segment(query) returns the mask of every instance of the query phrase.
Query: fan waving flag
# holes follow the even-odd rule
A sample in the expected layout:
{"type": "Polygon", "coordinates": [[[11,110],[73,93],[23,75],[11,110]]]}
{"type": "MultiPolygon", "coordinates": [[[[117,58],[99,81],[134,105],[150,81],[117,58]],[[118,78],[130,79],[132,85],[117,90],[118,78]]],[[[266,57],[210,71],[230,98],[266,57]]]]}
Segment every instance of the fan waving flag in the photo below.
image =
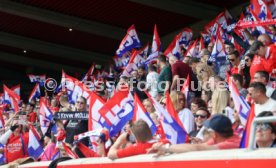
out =
{"type": "Polygon", "coordinates": [[[151,130],[153,136],[154,135],[155,135],[156,130],[157,132],[157,128],[156,126],[149,115],[149,114],[145,109],[143,105],[139,99],[139,98],[135,92],[134,97],[134,110],[133,121],[136,121],[140,119],[144,120],[148,125],[151,130]]]}
{"type": "Polygon", "coordinates": [[[44,86],[44,84],[46,80],[46,75],[45,74],[41,75],[37,75],[29,74],[27,75],[29,78],[31,83],[38,83],[41,85],[39,86],[44,86]]]}
{"type": "Polygon", "coordinates": [[[230,77],[229,79],[229,89],[231,93],[230,93],[233,100],[235,106],[235,110],[238,112],[240,120],[241,120],[241,124],[245,126],[247,122],[248,116],[250,111],[250,107],[243,97],[244,96],[241,96],[239,92],[232,79],[230,77]]]}
{"type": "Polygon", "coordinates": [[[10,104],[13,111],[14,110],[16,112],[20,111],[19,110],[18,101],[19,103],[20,98],[21,97],[7,87],[6,85],[3,85],[4,95],[4,104],[10,104]]]}
{"type": "Polygon", "coordinates": [[[40,90],[38,82],[34,87],[30,95],[28,100],[29,100],[30,103],[32,100],[36,100],[37,97],[38,99],[41,95],[40,90]]]}
{"type": "Polygon", "coordinates": [[[48,107],[46,105],[46,100],[43,98],[41,98],[40,101],[40,105],[39,118],[41,130],[44,136],[45,134],[49,128],[50,125],[53,119],[52,113],[48,107]]]}
{"type": "Polygon", "coordinates": [[[134,48],[138,48],[141,47],[141,44],[135,29],[135,27],[133,24],[127,31],[127,33],[121,42],[119,48],[116,52],[117,55],[121,57],[122,56],[128,51],[129,51],[134,48]]]}
{"type": "Polygon", "coordinates": [[[126,76],[129,77],[131,76],[131,72],[138,69],[139,66],[143,65],[145,61],[144,56],[147,53],[148,49],[148,43],[145,47],[140,50],[136,51],[133,52],[129,61],[129,62],[124,70],[122,74],[122,76],[126,76]]]}
{"type": "Polygon", "coordinates": [[[29,135],[28,150],[28,155],[32,157],[36,160],[41,156],[44,151],[42,146],[39,141],[40,137],[38,137],[38,134],[36,130],[32,127],[31,127],[29,131],[29,135]]]}
{"type": "Polygon", "coordinates": [[[114,136],[121,131],[121,130],[129,120],[133,118],[133,109],[134,111],[133,102],[133,98],[130,92],[128,90],[126,91],[120,91],[116,92],[114,96],[106,103],[103,106],[99,111],[99,112],[102,116],[104,119],[104,121],[100,120],[101,124],[106,128],[109,129],[110,137],[114,136]]]}
{"type": "MultiPolygon", "coordinates": [[[[167,139],[172,143],[170,144],[177,144],[184,143],[186,142],[187,134],[182,125],[180,122],[179,118],[178,118],[174,115],[170,114],[173,113],[169,108],[170,112],[163,108],[161,104],[156,101],[156,100],[152,98],[150,94],[146,93],[156,110],[156,111],[161,119],[161,121],[160,121],[167,139]]],[[[172,104],[169,105],[172,106],[172,104]]]]}
{"type": "Polygon", "coordinates": [[[160,51],[161,53],[161,42],[158,32],[156,23],[154,27],[154,32],[152,44],[151,49],[151,53],[148,57],[145,63],[147,64],[151,62],[152,61],[156,60],[157,56],[158,58],[160,51]]]}

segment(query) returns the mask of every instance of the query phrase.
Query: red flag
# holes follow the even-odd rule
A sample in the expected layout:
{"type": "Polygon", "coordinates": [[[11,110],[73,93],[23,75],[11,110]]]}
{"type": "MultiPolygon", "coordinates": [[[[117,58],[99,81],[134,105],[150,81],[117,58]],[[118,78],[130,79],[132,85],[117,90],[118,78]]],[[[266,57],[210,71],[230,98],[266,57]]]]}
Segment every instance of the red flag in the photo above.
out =
{"type": "Polygon", "coordinates": [[[11,107],[15,110],[13,111],[18,112],[19,110],[18,101],[19,103],[20,98],[21,97],[7,87],[6,85],[3,85],[4,95],[4,103],[7,104],[11,104],[11,107]]]}
{"type": "Polygon", "coordinates": [[[244,132],[243,133],[242,139],[240,144],[240,148],[247,148],[249,144],[250,132],[253,120],[255,117],[255,105],[253,104],[249,113],[249,114],[245,128],[244,132]]]}
{"type": "Polygon", "coordinates": [[[99,123],[100,118],[102,117],[100,113],[99,114],[99,109],[101,109],[101,108],[106,102],[101,98],[93,92],[92,91],[90,97],[89,111],[88,128],[89,131],[96,130],[94,129],[102,128],[102,127],[99,123]]]}

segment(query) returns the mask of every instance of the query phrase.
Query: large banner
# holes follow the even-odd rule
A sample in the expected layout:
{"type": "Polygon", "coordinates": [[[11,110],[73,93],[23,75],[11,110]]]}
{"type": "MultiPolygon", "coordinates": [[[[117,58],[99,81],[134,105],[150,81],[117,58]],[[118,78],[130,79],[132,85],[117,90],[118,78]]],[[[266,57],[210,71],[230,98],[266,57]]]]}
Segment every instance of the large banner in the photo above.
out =
{"type": "Polygon", "coordinates": [[[53,117],[55,118],[53,119],[66,120],[88,120],[88,113],[87,111],[79,112],[75,112],[69,111],[71,112],[59,112],[55,113],[53,117]]]}

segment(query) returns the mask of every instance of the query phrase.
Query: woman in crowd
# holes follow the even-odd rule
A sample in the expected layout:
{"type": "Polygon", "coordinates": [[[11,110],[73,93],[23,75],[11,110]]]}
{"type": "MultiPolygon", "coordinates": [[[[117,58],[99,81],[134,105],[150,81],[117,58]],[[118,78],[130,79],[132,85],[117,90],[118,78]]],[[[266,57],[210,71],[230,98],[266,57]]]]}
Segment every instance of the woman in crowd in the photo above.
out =
{"type": "Polygon", "coordinates": [[[254,59],[254,54],[248,53],[246,55],[245,53],[244,59],[244,63],[240,63],[239,67],[238,65],[238,71],[240,75],[241,73],[244,77],[244,81],[245,79],[244,85],[245,87],[249,86],[250,80],[251,82],[250,73],[250,67],[252,63],[253,57],[254,59]]]}
{"type": "Polygon", "coordinates": [[[194,117],[191,111],[187,108],[185,108],[186,101],[185,96],[182,92],[178,91],[173,91],[170,93],[170,97],[174,106],[175,109],[178,114],[178,116],[184,127],[187,132],[188,133],[189,133],[194,130],[194,117]]]}

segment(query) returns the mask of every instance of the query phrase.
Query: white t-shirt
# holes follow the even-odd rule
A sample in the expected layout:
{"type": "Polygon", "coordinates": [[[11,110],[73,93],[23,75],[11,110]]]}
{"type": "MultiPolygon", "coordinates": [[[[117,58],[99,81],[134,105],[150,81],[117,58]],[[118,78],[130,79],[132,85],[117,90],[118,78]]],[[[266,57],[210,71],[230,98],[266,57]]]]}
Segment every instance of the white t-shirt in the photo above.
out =
{"type": "Polygon", "coordinates": [[[270,98],[273,93],[275,90],[275,89],[269,86],[266,86],[266,96],[270,98]]]}
{"type": "Polygon", "coordinates": [[[276,111],[276,101],[270,98],[263,104],[255,104],[255,116],[259,115],[261,112],[266,111],[276,111]]]}
{"type": "Polygon", "coordinates": [[[181,110],[178,114],[178,116],[183,125],[185,129],[188,134],[195,129],[195,122],[194,117],[192,113],[188,108],[185,108],[181,110]]]}
{"type": "Polygon", "coordinates": [[[157,83],[159,75],[157,72],[151,72],[149,73],[148,74],[146,80],[147,84],[146,82],[146,88],[149,89],[149,93],[154,99],[157,96],[158,92],[157,93],[157,88],[158,84],[157,83]]]}

